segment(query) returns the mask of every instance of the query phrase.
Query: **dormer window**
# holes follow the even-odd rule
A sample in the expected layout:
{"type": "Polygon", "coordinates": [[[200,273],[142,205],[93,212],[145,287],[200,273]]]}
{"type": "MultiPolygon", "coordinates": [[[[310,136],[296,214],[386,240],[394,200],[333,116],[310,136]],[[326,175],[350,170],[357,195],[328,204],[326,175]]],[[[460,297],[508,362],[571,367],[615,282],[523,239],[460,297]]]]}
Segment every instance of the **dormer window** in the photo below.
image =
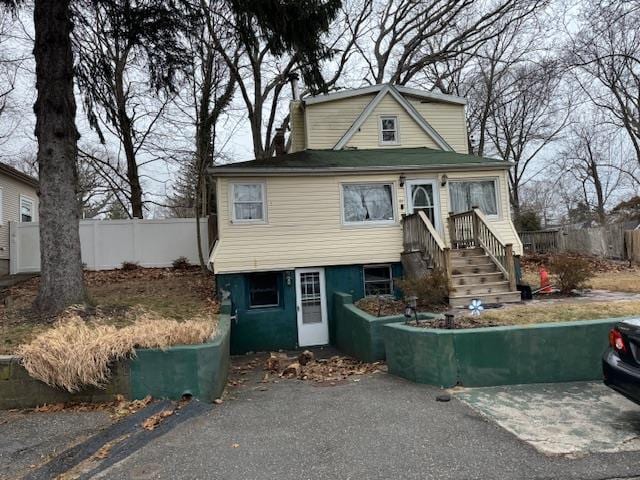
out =
{"type": "Polygon", "coordinates": [[[399,143],[398,130],[398,122],[396,116],[380,116],[380,145],[393,145],[399,143]]]}

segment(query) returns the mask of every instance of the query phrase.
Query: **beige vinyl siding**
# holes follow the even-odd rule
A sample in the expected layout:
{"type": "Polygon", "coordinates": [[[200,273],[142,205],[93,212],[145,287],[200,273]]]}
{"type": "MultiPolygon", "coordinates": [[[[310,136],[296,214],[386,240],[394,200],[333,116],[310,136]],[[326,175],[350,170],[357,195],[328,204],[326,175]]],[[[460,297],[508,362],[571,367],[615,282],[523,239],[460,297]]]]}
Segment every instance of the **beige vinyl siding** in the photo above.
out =
{"type": "Polygon", "coordinates": [[[356,119],[374,97],[374,95],[363,95],[355,97],[310,105],[305,106],[305,119],[307,143],[307,148],[312,149],[332,149],[352,125],[356,119]]]}
{"type": "Polygon", "coordinates": [[[386,95],[380,102],[347,144],[346,147],[362,149],[379,148],[399,148],[428,147],[436,149],[441,149],[428,134],[412,119],[404,108],[390,95],[386,95]],[[397,116],[397,125],[398,143],[391,145],[380,144],[380,116],[397,116]]]}
{"type": "MultiPolygon", "coordinates": [[[[361,149],[402,147],[406,148],[417,147],[439,148],[431,137],[411,118],[403,107],[390,95],[386,95],[348,143],[346,147],[356,147],[361,149]],[[379,145],[379,115],[397,115],[401,142],[397,145],[379,145]]],[[[293,142],[291,152],[298,151],[304,148],[299,141],[300,131],[304,131],[307,148],[314,149],[332,149],[375,96],[371,94],[304,106],[304,122],[296,122],[292,113],[291,132],[293,142]]],[[[420,99],[405,97],[415,108],[452,147],[458,153],[468,153],[464,105],[432,101],[423,103],[420,99]]]]}
{"type": "Polygon", "coordinates": [[[300,101],[292,101],[290,105],[290,122],[291,128],[289,153],[301,151],[305,149],[305,135],[304,112],[300,101]]]}
{"type": "Polygon", "coordinates": [[[419,99],[408,97],[407,99],[413,106],[446,141],[458,153],[468,153],[468,149],[467,128],[464,105],[439,102],[425,102],[419,99]]]}
{"type": "Polygon", "coordinates": [[[33,202],[34,206],[33,218],[36,222],[38,218],[38,199],[36,189],[13,178],[0,173],[0,187],[2,190],[2,216],[0,224],[0,259],[9,259],[9,222],[19,222],[20,218],[20,195],[28,196],[33,202]]]}
{"type": "MultiPolygon", "coordinates": [[[[399,173],[360,175],[291,176],[252,178],[229,178],[221,177],[217,179],[217,196],[220,239],[215,248],[211,259],[216,273],[278,270],[302,267],[393,262],[399,262],[403,247],[400,217],[406,207],[404,188],[399,188],[399,173]],[[394,187],[396,223],[389,225],[367,225],[359,226],[343,225],[341,205],[341,183],[385,182],[392,183],[394,187]],[[266,224],[231,224],[229,214],[229,184],[233,182],[250,182],[262,181],[266,184],[267,220],[266,224]]],[[[521,253],[521,247],[509,218],[509,211],[504,172],[500,171],[448,174],[450,179],[465,178],[498,177],[500,181],[500,219],[490,222],[506,242],[513,242],[517,253],[521,253]]],[[[448,216],[448,187],[440,187],[440,202],[443,220],[448,216]]],[[[406,178],[441,178],[441,174],[431,173],[416,173],[406,178]]]]}

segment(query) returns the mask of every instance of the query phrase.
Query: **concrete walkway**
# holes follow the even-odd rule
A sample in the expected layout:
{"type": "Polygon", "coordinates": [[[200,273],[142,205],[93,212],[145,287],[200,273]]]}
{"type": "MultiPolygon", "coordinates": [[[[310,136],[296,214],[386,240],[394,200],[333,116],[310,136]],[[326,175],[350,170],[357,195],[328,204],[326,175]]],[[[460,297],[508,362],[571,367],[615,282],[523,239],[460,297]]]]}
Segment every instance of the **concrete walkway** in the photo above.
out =
{"type": "Polygon", "coordinates": [[[640,406],[632,402],[598,382],[575,382],[577,383],[520,385],[458,390],[456,396],[488,419],[493,421],[543,453],[553,455],[563,454],[580,455],[591,453],[611,453],[640,450],[640,406]]]}

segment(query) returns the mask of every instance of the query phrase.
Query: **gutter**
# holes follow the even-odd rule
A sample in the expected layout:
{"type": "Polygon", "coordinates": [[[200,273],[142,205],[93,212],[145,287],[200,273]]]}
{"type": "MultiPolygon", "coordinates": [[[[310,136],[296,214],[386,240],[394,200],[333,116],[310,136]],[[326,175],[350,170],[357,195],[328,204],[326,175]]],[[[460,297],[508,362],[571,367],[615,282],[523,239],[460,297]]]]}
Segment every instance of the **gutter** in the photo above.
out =
{"type": "Polygon", "coordinates": [[[259,175],[268,176],[291,175],[331,175],[336,173],[351,174],[408,171],[478,171],[490,169],[491,170],[505,170],[510,168],[515,164],[512,162],[499,161],[497,162],[492,162],[473,164],[446,164],[422,165],[384,166],[374,166],[334,167],[256,167],[249,168],[227,166],[208,168],[207,172],[214,176],[227,176],[231,175],[236,176],[259,175]]]}

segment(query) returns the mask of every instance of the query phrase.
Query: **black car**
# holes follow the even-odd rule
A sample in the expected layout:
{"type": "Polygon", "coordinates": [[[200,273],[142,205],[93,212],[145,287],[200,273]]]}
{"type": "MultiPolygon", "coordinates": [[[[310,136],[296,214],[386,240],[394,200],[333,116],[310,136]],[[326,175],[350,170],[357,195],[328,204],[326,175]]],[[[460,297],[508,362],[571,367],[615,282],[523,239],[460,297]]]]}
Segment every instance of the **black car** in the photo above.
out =
{"type": "Polygon", "coordinates": [[[610,348],[604,353],[602,362],[605,384],[640,405],[640,319],[630,319],[619,323],[610,331],[609,336],[610,348]]]}

